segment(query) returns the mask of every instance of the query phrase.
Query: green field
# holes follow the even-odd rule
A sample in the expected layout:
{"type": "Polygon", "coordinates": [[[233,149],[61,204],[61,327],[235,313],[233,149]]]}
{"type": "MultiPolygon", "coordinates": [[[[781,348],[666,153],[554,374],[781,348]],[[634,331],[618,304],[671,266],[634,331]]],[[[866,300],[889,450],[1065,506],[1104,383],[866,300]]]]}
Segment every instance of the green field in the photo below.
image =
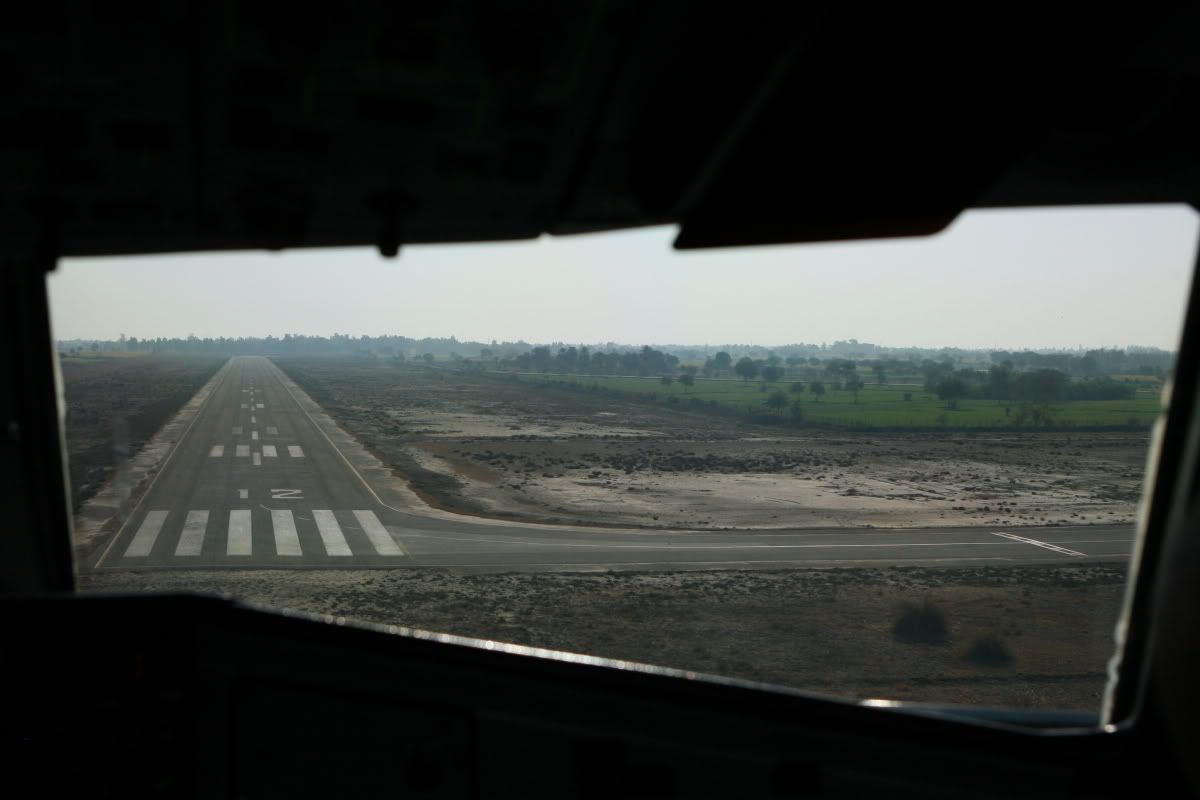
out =
{"type": "Polygon", "coordinates": [[[866,428],[970,428],[1037,427],[1045,424],[1046,414],[1052,427],[1146,427],[1154,421],[1160,408],[1158,388],[1139,388],[1134,398],[1126,400],[1070,401],[1034,409],[1015,403],[999,403],[993,400],[973,399],[959,400],[955,409],[917,385],[868,385],[859,393],[857,404],[849,391],[829,391],[818,400],[806,389],[802,394],[791,393],[788,381],[770,385],[765,393],[757,381],[697,378],[692,388],[676,382],[665,386],[658,378],[598,377],[520,374],[517,379],[530,383],[575,384],[582,390],[605,390],[665,402],[716,404],[726,409],[779,417],[781,421],[793,421],[792,404],[798,398],[803,422],[866,428]],[[788,407],[778,412],[767,407],[765,400],[777,389],[788,395],[788,407]]]}

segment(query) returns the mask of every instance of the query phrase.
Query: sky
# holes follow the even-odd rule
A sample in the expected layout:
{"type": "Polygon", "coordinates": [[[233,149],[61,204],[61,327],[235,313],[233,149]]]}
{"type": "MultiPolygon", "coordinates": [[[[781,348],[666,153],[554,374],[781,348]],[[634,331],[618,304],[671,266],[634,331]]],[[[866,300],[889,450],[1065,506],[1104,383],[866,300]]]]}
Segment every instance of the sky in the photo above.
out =
{"type": "Polygon", "coordinates": [[[850,339],[896,347],[1059,348],[1141,345],[1175,349],[1195,257],[1200,216],[1187,206],[1124,206],[1116,207],[969,211],[941,234],[924,238],[674,252],[672,227],[506,243],[412,246],[390,261],[368,248],[65,259],[49,279],[53,325],[58,339],[116,339],[121,333],[138,338],[346,334],[456,337],[461,340],[681,345],[822,343],[850,339]]]}

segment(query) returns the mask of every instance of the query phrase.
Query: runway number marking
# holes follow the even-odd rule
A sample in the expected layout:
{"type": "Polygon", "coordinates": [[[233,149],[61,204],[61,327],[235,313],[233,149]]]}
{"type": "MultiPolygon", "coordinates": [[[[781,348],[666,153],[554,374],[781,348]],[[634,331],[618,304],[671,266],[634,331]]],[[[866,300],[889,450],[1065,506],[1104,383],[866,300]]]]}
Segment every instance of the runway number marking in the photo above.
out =
{"type": "Polygon", "coordinates": [[[992,532],[994,535],[1012,540],[1029,544],[1056,552],[1064,555],[1082,557],[1086,557],[1085,553],[1061,547],[1042,541],[1028,538],[1005,532],[992,532]]]}
{"type": "Polygon", "coordinates": [[[271,489],[271,500],[296,500],[303,499],[302,489],[271,489]]]}

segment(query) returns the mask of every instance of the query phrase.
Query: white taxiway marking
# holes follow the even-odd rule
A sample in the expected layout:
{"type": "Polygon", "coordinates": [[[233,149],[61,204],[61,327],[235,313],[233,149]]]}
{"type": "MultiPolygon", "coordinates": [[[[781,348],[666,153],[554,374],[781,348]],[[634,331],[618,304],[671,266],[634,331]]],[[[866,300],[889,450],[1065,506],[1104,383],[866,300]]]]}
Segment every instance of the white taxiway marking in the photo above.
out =
{"type": "Polygon", "coordinates": [[[167,517],[168,511],[155,511],[148,512],[125,553],[125,557],[145,557],[149,555],[163,525],[167,517]]]}
{"type": "Polygon", "coordinates": [[[352,556],[351,550],[332,511],[328,510],[313,510],[318,529],[328,555],[333,556],[352,556]]]}
{"type": "Polygon", "coordinates": [[[236,555],[251,555],[252,551],[251,538],[251,510],[231,510],[229,516],[228,536],[226,554],[231,556],[236,555]]]}
{"type": "Polygon", "coordinates": [[[235,435],[241,435],[243,432],[243,426],[234,426],[232,429],[232,433],[235,435]]]}
{"type": "Polygon", "coordinates": [[[253,453],[253,466],[261,466],[261,453],[257,451],[253,453]]]}
{"type": "Polygon", "coordinates": [[[276,457],[277,455],[276,446],[272,445],[264,445],[262,448],[262,455],[265,457],[276,457]]]}
{"type": "Polygon", "coordinates": [[[210,457],[222,457],[224,453],[224,445],[214,445],[210,451],[210,457]]]}
{"type": "Polygon", "coordinates": [[[370,511],[355,510],[353,513],[379,555],[406,555],[406,551],[395,541],[377,517],[374,512],[370,511]]]}
{"type": "Polygon", "coordinates": [[[249,457],[250,454],[249,445],[236,445],[236,457],[249,457]]]}
{"type": "Polygon", "coordinates": [[[239,499],[248,499],[248,489],[239,489],[239,499]]]}
{"type": "Polygon", "coordinates": [[[175,556],[200,556],[209,516],[209,510],[192,510],[188,512],[179,542],[175,551],[175,556]]]}
{"type": "Polygon", "coordinates": [[[251,437],[253,441],[257,441],[259,439],[259,435],[257,431],[256,430],[251,432],[251,437]]]}
{"type": "Polygon", "coordinates": [[[268,435],[278,435],[277,427],[273,426],[267,426],[266,431],[268,435]]]}
{"type": "Polygon", "coordinates": [[[302,555],[298,534],[295,525],[292,512],[288,510],[273,510],[271,514],[277,554],[283,556],[298,556],[302,555]]]}
{"type": "Polygon", "coordinates": [[[304,454],[301,446],[288,446],[289,456],[297,458],[303,458],[304,454]]]}
{"type": "Polygon", "coordinates": [[[1028,538],[1009,533],[1001,532],[992,532],[994,535],[1012,540],[1029,544],[1063,554],[1063,555],[1085,557],[1085,553],[1061,547],[1042,541],[1028,538]]]}

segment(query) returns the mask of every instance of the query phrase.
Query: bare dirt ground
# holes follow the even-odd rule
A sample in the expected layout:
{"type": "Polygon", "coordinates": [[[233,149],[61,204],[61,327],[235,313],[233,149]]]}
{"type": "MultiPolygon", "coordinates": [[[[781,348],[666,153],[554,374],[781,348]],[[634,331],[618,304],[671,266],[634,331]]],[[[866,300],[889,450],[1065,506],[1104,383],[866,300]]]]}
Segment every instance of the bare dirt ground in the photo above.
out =
{"type": "Polygon", "coordinates": [[[65,431],[73,505],[76,510],[108,481],[123,463],[133,456],[179,408],[183,406],[225,361],[224,357],[147,355],[117,358],[64,359],[60,364],[65,400],[65,431]]]}
{"type": "Polygon", "coordinates": [[[433,506],[455,511],[516,520],[580,524],[702,529],[826,527],[916,527],[996,524],[1005,526],[1133,522],[1148,443],[1148,433],[880,433],[768,428],[674,406],[619,399],[500,378],[343,360],[280,359],[276,362],[360,441],[392,465],[433,506]]]}
{"type": "Polygon", "coordinates": [[[771,683],[842,696],[1093,711],[1099,709],[1125,577],[1120,565],[936,569],[919,568],[476,575],[440,570],[195,571],[91,574],[82,578],[84,590],[208,591],[231,594],[252,603],[659,665],[771,683]]]}

